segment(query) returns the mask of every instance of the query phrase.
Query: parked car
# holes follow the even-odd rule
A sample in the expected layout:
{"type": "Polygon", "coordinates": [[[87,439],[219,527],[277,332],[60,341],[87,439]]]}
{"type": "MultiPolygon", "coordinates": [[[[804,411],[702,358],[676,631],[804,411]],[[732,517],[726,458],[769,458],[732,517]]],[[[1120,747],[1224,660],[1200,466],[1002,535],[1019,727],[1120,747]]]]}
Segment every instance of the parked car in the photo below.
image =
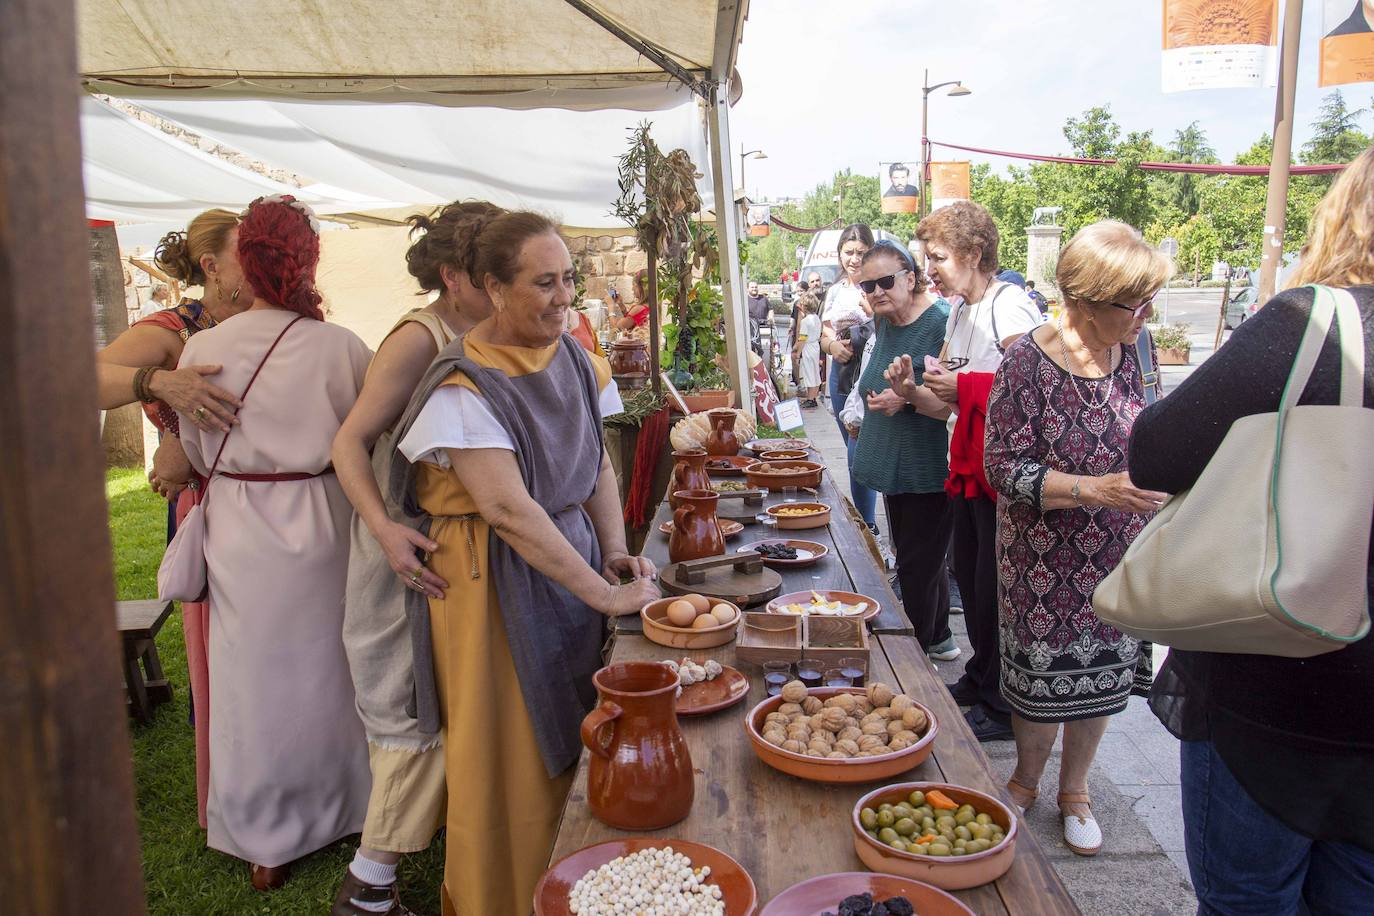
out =
{"type": "Polygon", "coordinates": [[[1246,320],[1254,315],[1260,306],[1259,298],[1258,275],[1252,271],[1248,276],[1248,283],[1238,288],[1233,285],[1231,296],[1228,302],[1225,323],[1226,329],[1233,330],[1246,320]]]}

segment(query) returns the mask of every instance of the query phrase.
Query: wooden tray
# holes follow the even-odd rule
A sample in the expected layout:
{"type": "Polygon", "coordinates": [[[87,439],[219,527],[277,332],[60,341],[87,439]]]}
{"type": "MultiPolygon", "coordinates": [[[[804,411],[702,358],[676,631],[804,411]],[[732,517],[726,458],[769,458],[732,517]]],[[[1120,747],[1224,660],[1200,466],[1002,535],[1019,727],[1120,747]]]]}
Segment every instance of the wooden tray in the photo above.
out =
{"type": "Polygon", "coordinates": [[[709,476],[716,477],[737,477],[744,476],[745,468],[756,462],[756,458],[745,456],[738,455],[734,456],[708,456],[706,471],[709,476]],[[733,466],[729,469],[721,468],[713,468],[708,465],[712,461],[723,461],[728,462],[733,466]]]}
{"type": "Polygon", "coordinates": [[[818,659],[830,665],[838,665],[840,658],[869,658],[870,648],[866,626],[863,620],[857,617],[834,617],[808,616],[803,619],[803,637],[804,657],[818,659]]]}
{"type": "Polygon", "coordinates": [[[765,565],[774,568],[801,568],[815,564],[828,555],[829,551],[825,544],[801,540],[792,540],[780,538],[769,538],[745,544],[737,549],[738,553],[753,553],[758,545],[777,544],[792,547],[798,551],[798,558],[793,560],[772,559],[760,554],[765,565]]]}
{"type": "Polygon", "coordinates": [[[723,666],[723,672],[714,679],[701,682],[683,688],[681,695],[677,699],[677,715],[682,716],[695,716],[708,714],[734,706],[747,697],[750,687],[748,678],[738,670],[729,666],[723,666]]]}
{"type": "Polygon", "coordinates": [[[803,630],[801,619],[755,612],[746,612],[738,624],[735,649],[735,659],[761,665],[769,661],[786,661],[794,663],[802,658],[803,630]]]}
{"type": "MultiPolygon", "coordinates": [[[[743,531],[744,526],[741,522],[727,519],[719,522],[723,537],[727,539],[736,535],[743,531]]],[[[659,526],[659,531],[666,535],[671,535],[673,527],[673,523],[670,519],[659,526]]]]}
{"type": "Polygon", "coordinates": [[[743,608],[760,604],[779,594],[782,584],[781,575],[765,567],[760,556],[742,556],[737,553],[723,556],[686,561],[669,565],[660,572],[659,583],[665,593],[676,595],[696,593],[709,597],[721,598],[743,608]]]}

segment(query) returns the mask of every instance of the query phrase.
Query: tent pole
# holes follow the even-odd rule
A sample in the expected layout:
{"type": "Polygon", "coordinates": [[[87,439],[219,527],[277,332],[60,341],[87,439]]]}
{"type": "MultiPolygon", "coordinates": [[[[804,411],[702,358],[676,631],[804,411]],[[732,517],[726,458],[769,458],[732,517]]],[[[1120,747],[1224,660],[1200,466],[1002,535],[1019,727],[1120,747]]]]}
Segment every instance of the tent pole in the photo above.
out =
{"type": "Polygon", "coordinates": [[[1272,152],[1268,183],[1264,236],[1262,246],[1258,297],[1262,305],[1274,295],[1277,275],[1282,261],[1286,224],[1297,68],[1303,4],[1302,0],[1287,0],[1281,42],[1281,59],[1279,85],[1276,100],[1272,152]]]}
{"type": "Polygon", "coordinates": [[[723,80],[714,85],[708,118],[709,139],[722,284],[728,369],[738,402],[737,406],[753,417],[754,411],[752,377],[748,364],[749,338],[746,314],[740,294],[742,289],[741,266],[739,258],[739,232],[734,203],[731,146],[728,112],[728,84],[723,80]]]}
{"type": "Polygon", "coordinates": [[[9,91],[0,96],[0,316],[0,391],[0,611],[4,669],[0,703],[0,733],[6,738],[0,773],[0,878],[5,910],[41,916],[145,912],[128,726],[120,674],[120,654],[95,374],[78,113],[76,23],[72,0],[5,0],[0,3],[0,79],[9,91]]]}
{"type": "Polygon", "coordinates": [[[625,44],[652,62],[661,69],[681,82],[699,96],[709,101],[710,95],[710,87],[671,58],[659,48],[632,34],[617,23],[583,0],[564,0],[568,4],[605,29],[625,44]]]}

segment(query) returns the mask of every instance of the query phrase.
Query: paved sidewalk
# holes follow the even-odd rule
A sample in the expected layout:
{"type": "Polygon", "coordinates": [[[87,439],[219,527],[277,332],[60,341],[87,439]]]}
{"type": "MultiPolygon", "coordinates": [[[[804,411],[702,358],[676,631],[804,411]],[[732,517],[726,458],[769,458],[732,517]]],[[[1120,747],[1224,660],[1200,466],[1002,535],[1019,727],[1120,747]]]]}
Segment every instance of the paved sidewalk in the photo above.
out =
{"type": "MultiPolygon", "coordinates": [[[[1125,713],[1112,717],[1089,776],[1090,790],[1105,839],[1103,851],[1093,859],[1078,857],[1065,847],[1054,801],[1060,754],[1054,751],[1041,785],[1041,799],[1026,815],[1025,824],[1037,838],[1085,914],[1148,916],[1195,913],[1197,905],[1189,884],[1183,846],[1177,741],[1158,723],[1141,698],[1132,698],[1125,713]]],[[[807,434],[825,461],[838,489],[847,493],[848,481],[845,446],[828,407],[804,411],[807,434]]],[[[962,614],[951,615],[951,628],[964,655],[954,662],[933,662],[945,682],[956,681],[971,651],[962,614]]],[[[1010,776],[1015,760],[1015,746],[1010,740],[983,744],[995,774],[1003,780],[1010,776]]],[[[1176,384],[1191,367],[1166,370],[1165,385],[1176,384]]],[[[884,537],[888,534],[881,498],[878,504],[878,525],[884,537]]],[[[1156,666],[1163,660],[1163,649],[1156,652],[1156,666]]],[[[1194,366],[1203,354],[1194,349],[1194,366]]]]}

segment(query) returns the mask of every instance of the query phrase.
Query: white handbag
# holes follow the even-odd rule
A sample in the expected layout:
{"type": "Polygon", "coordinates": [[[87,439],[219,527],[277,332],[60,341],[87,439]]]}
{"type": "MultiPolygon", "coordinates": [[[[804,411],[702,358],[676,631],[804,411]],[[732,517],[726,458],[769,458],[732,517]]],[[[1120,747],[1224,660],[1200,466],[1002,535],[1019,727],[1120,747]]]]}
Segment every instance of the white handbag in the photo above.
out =
{"type": "Polygon", "coordinates": [[[1127,550],[1118,566],[1100,584],[1092,597],[1096,616],[1130,635],[1184,650],[1268,655],[1301,658],[1333,651],[1364,638],[1370,629],[1367,584],[1371,515],[1374,510],[1374,410],[1363,408],[1364,338],[1358,307],[1349,292],[1314,285],[1314,304],[1277,411],[1237,419],[1194,486],[1170,498],[1127,550]],[[1335,312],[1341,351],[1339,405],[1299,405],[1335,312]]]}
{"type": "MultiPolygon", "coordinates": [[[[225,445],[233,430],[232,425],[222,439],[206,481],[201,502],[192,508],[178,525],[175,535],[165,550],[157,576],[159,601],[203,602],[208,591],[208,570],[205,552],[206,528],[205,508],[208,501],[210,484],[213,480],[225,445]]],[[[266,362],[288,330],[305,316],[298,316],[288,323],[279,334],[262,358],[240,397],[241,405],[266,362]]]]}

